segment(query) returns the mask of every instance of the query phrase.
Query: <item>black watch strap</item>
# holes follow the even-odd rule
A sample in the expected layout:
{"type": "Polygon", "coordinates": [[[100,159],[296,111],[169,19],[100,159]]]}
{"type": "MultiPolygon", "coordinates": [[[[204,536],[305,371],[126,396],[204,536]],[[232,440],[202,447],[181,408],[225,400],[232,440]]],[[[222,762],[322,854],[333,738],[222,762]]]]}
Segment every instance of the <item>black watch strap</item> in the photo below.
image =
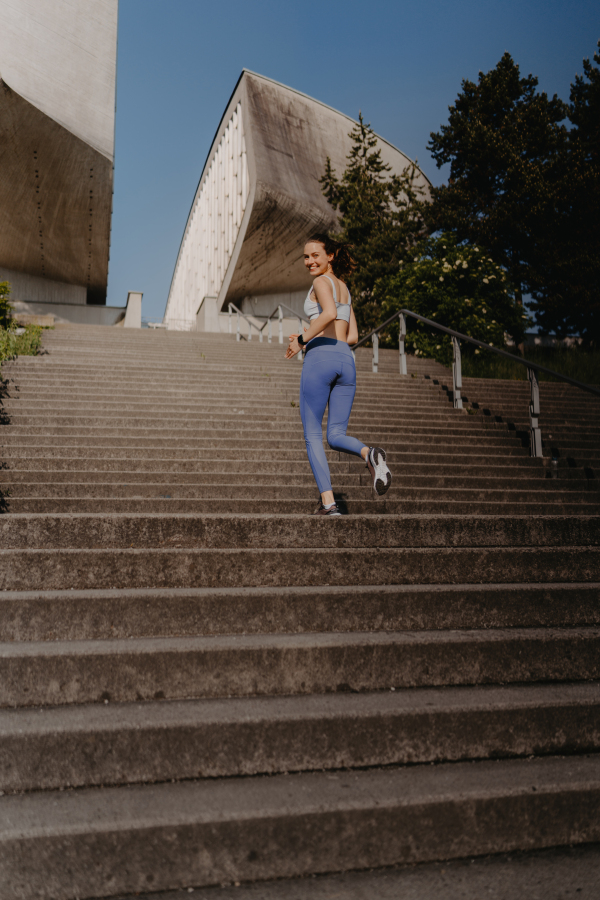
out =
{"type": "Polygon", "coordinates": [[[297,340],[300,346],[305,346],[305,342],[302,334],[299,334],[297,338],[297,340]]]}

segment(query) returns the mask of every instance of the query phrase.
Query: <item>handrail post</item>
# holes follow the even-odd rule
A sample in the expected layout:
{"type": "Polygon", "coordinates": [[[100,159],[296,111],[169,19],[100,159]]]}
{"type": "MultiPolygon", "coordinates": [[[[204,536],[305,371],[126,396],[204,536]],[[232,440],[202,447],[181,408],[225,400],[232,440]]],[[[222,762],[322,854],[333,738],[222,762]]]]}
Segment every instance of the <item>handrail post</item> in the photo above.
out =
{"type": "Polygon", "coordinates": [[[283,345],[283,313],[281,305],[278,308],[278,314],[279,336],[279,343],[283,345]]]}
{"type": "Polygon", "coordinates": [[[453,376],[453,405],[455,409],[463,409],[463,404],[461,396],[462,382],[462,372],[461,359],[460,342],[456,337],[452,336],[453,352],[453,364],[452,368],[453,376]]]}
{"type": "Polygon", "coordinates": [[[231,302],[228,306],[228,333],[232,335],[232,311],[231,302]]]}
{"type": "Polygon", "coordinates": [[[406,320],[404,314],[401,314],[399,318],[399,371],[400,375],[407,375],[407,362],[405,349],[406,327],[406,320]]]}
{"type": "Polygon", "coordinates": [[[271,317],[269,317],[268,322],[268,343],[270,344],[272,341],[272,322],[271,317]]]}
{"type": "Polygon", "coordinates": [[[247,340],[250,341],[251,341],[252,337],[252,330],[251,332],[252,325],[250,320],[248,318],[247,323],[248,321],[248,336],[247,340]]]}
{"type": "Polygon", "coordinates": [[[528,377],[530,384],[531,398],[529,407],[530,417],[530,453],[532,457],[543,457],[542,444],[542,438],[538,420],[540,414],[539,391],[539,383],[537,373],[534,369],[528,367],[528,377]]]}
{"type": "Polygon", "coordinates": [[[236,340],[239,341],[241,340],[240,321],[240,313],[238,309],[237,314],[237,327],[236,340]]]}
{"type": "Polygon", "coordinates": [[[372,339],[373,349],[372,369],[373,373],[378,373],[379,349],[379,334],[374,334],[372,339]]]}

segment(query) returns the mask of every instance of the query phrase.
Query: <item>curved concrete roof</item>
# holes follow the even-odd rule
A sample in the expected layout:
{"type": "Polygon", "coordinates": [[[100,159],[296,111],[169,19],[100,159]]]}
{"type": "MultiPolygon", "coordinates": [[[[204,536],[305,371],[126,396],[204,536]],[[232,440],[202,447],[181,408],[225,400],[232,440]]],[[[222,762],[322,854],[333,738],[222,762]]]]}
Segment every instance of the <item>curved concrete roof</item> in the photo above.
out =
{"type": "Polygon", "coordinates": [[[115,95],[118,0],[51,0],[45,3],[38,0],[0,0],[0,76],[12,89],[42,112],[112,161],[114,153],[115,95]]]}
{"type": "MultiPolygon", "coordinates": [[[[19,273],[38,279],[42,293],[46,286],[49,297],[57,283],[79,286],[80,301],[106,302],[113,178],[116,54],[117,0],[52,0],[51,4],[33,0],[0,0],[0,179],[0,266],[14,284],[19,273]]],[[[15,299],[29,300],[16,290],[15,299]]]]}
{"type": "MultiPolygon", "coordinates": [[[[247,296],[290,292],[306,289],[310,281],[302,263],[303,242],[312,230],[332,230],[337,217],[323,196],[319,180],[324,171],[327,155],[339,176],[345,170],[351,145],[349,134],[356,121],[315,99],[258,74],[244,70],[236,86],[216,134],[201,177],[181,244],[164,319],[192,319],[202,300],[189,278],[183,287],[186,272],[203,273],[205,251],[192,238],[200,230],[195,219],[199,198],[212,176],[212,163],[235,110],[240,108],[248,169],[248,192],[241,221],[226,266],[218,280],[199,282],[214,285],[204,293],[218,295],[218,307],[222,309],[229,300],[238,301],[247,296]]],[[[398,175],[413,161],[383,138],[377,138],[382,157],[398,175]]],[[[428,193],[430,184],[425,175],[418,170],[418,184],[428,193]]],[[[222,180],[221,189],[227,190],[227,184],[222,180]]]]}

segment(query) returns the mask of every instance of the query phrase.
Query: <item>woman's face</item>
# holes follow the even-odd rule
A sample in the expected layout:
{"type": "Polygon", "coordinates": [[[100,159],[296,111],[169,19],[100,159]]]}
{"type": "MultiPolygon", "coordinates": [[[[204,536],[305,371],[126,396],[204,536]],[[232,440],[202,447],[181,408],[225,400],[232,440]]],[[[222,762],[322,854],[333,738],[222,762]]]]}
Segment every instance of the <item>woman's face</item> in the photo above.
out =
{"type": "Polygon", "coordinates": [[[334,255],[326,253],[324,245],[319,242],[309,242],[305,245],[304,252],[304,262],[312,277],[324,274],[328,271],[334,255]]]}

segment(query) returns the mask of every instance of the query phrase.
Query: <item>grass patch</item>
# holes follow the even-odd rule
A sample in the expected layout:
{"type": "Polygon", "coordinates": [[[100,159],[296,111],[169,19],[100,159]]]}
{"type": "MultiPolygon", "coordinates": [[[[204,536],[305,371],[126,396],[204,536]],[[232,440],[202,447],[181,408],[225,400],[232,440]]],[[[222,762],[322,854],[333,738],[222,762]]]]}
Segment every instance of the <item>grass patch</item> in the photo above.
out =
{"type": "MultiPolygon", "coordinates": [[[[584,383],[594,385],[600,384],[600,352],[583,350],[579,348],[530,347],[525,349],[525,359],[552,369],[559,373],[584,383]]],[[[466,354],[462,356],[462,373],[464,377],[515,380],[527,380],[527,368],[510,360],[482,350],[480,354],[476,356],[466,354]]],[[[559,381],[561,380],[539,372],[539,381],[559,381]]]]}
{"type": "Polygon", "coordinates": [[[12,329],[0,328],[0,363],[13,359],[20,355],[34,356],[40,353],[43,328],[37,325],[26,325],[23,334],[18,334],[12,329]]]}

